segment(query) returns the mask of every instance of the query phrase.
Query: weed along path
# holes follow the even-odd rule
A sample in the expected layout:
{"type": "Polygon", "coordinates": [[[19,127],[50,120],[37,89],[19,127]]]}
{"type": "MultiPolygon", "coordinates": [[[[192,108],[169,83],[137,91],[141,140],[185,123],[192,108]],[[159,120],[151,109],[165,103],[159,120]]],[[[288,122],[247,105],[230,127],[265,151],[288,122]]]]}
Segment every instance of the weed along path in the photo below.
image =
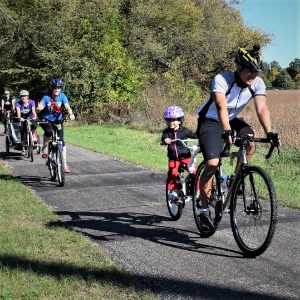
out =
{"type": "Polygon", "coordinates": [[[4,137],[0,135],[0,145],[1,157],[9,166],[13,175],[18,178],[27,186],[33,189],[48,205],[52,206],[62,221],[48,226],[66,226],[79,232],[95,242],[126,269],[137,276],[150,290],[158,294],[163,299],[299,299],[299,271],[300,211],[280,207],[278,226],[273,242],[267,252],[255,259],[245,259],[233,240],[228,216],[225,217],[218,232],[209,239],[200,239],[193,219],[191,202],[187,205],[180,221],[171,221],[168,215],[164,197],[165,191],[165,175],[154,173],[146,169],[68,144],[68,162],[72,172],[66,176],[66,185],[61,188],[49,180],[49,172],[40,156],[35,155],[33,163],[21,158],[18,152],[14,152],[8,157],[4,158],[4,137]]]}

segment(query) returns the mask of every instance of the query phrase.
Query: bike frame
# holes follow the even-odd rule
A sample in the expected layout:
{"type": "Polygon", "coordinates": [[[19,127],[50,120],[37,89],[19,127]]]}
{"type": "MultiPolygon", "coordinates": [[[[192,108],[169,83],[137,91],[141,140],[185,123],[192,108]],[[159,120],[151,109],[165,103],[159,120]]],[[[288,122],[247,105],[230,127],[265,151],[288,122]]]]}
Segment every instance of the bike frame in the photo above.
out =
{"type": "MultiPolygon", "coordinates": [[[[196,168],[196,164],[198,155],[201,151],[200,146],[198,145],[189,146],[185,143],[189,141],[190,140],[173,139],[172,142],[179,142],[187,148],[191,150],[191,160],[189,164],[187,166],[187,170],[189,174],[194,173],[194,172],[196,168]]],[[[180,183],[182,186],[182,191],[184,195],[184,202],[188,202],[192,200],[193,198],[193,196],[189,195],[190,196],[187,195],[186,184],[186,179],[188,175],[186,176],[183,175],[184,172],[179,172],[180,182],[180,183]]]]}
{"type": "MultiPolygon", "coordinates": [[[[231,200],[233,189],[238,178],[239,177],[243,178],[243,172],[244,168],[248,165],[247,156],[246,158],[247,152],[247,148],[251,142],[269,143],[269,140],[265,138],[255,138],[252,134],[248,134],[237,152],[230,152],[230,149],[226,149],[229,151],[229,156],[231,161],[235,158],[239,158],[236,165],[235,174],[231,182],[227,193],[221,192],[221,183],[219,178],[224,175],[222,165],[222,156],[220,157],[219,164],[216,175],[217,178],[218,196],[222,201],[222,212],[229,212],[229,208],[231,200]]],[[[244,181],[242,181],[243,200],[245,211],[246,209],[246,201],[244,191],[245,188],[244,181]]],[[[270,157],[275,146],[271,146],[269,152],[266,156],[266,159],[270,157]]],[[[226,144],[223,151],[224,151],[227,145],[226,144]]]]}

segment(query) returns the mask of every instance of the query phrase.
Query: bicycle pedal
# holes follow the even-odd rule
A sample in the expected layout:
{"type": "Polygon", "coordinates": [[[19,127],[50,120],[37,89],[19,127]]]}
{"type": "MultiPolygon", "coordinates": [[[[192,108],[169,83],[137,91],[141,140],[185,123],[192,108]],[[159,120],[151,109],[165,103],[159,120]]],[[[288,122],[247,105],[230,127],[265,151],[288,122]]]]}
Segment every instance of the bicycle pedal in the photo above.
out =
{"type": "Polygon", "coordinates": [[[184,201],[181,199],[176,199],[174,200],[171,201],[176,205],[179,205],[184,204],[184,201]]]}

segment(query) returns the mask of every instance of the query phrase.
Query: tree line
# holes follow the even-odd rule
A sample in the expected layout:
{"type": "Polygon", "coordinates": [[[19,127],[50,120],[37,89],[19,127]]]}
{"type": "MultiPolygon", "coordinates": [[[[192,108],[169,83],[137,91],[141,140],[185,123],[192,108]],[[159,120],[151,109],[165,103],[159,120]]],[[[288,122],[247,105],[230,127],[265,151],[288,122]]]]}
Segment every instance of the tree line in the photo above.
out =
{"type": "MultiPolygon", "coordinates": [[[[2,0],[0,4],[0,90],[9,89],[16,92],[23,88],[29,90],[31,97],[37,100],[47,90],[50,78],[57,76],[64,80],[66,93],[71,100],[76,113],[83,122],[103,122],[117,116],[127,115],[133,111],[139,111],[147,118],[156,113],[160,104],[175,103],[182,105],[186,110],[193,110],[201,104],[209,91],[209,83],[212,77],[219,72],[234,68],[234,55],[239,47],[251,48],[255,42],[265,46],[271,41],[270,37],[261,31],[246,26],[240,13],[234,4],[224,0],[42,0],[2,0]]],[[[295,59],[286,70],[281,68],[277,62],[265,63],[262,74],[268,88],[299,88],[300,59],[295,59]]]]}

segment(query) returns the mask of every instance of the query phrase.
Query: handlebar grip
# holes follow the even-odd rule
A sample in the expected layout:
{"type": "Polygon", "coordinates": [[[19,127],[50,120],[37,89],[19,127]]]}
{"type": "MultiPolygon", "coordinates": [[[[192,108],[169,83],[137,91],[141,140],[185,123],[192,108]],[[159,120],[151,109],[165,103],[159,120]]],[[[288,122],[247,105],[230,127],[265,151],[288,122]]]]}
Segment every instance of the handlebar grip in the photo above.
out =
{"type": "Polygon", "coordinates": [[[269,159],[272,155],[273,151],[275,147],[276,146],[272,145],[271,146],[266,156],[264,157],[267,159],[269,159]]]}

